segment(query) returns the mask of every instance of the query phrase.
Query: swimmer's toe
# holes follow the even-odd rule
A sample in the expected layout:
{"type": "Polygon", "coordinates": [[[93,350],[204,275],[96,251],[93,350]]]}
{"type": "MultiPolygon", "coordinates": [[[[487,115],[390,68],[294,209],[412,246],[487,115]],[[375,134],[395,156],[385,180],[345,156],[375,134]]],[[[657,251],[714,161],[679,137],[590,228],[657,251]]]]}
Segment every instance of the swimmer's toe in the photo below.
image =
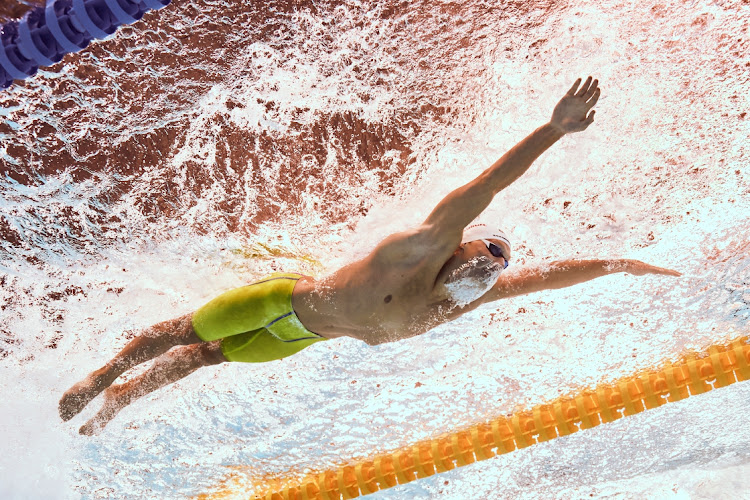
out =
{"type": "Polygon", "coordinates": [[[68,421],[83,410],[88,404],[92,400],[103,390],[87,378],[87,379],[75,385],[63,394],[58,407],[60,416],[63,421],[68,421]]]}
{"type": "Polygon", "coordinates": [[[79,434],[88,436],[92,436],[96,435],[100,433],[104,426],[98,424],[92,420],[91,420],[79,428],[79,434]]]}
{"type": "Polygon", "coordinates": [[[91,399],[84,399],[80,398],[74,399],[68,398],[60,401],[59,408],[59,413],[63,421],[68,421],[74,417],[83,410],[90,400],[91,399]]]}
{"type": "Polygon", "coordinates": [[[100,428],[90,421],[79,428],[79,434],[89,436],[93,436],[97,434],[102,430],[100,428]]]}
{"type": "Polygon", "coordinates": [[[110,421],[114,418],[124,405],[122,399],[118,397],[118,386],[114,386],[105,392],[105,401],[100,411],[79,429],[79,434],[91,436],[99,434],[110,421]]]}
{"type": "Polygon", "coordinates": [[[71,419],[81,411],[88,403],[92,398],[84,397],[86,395],[69,391],[64,394],[59,403],[59,414],[63,421],[67,421],[71,419]]]}

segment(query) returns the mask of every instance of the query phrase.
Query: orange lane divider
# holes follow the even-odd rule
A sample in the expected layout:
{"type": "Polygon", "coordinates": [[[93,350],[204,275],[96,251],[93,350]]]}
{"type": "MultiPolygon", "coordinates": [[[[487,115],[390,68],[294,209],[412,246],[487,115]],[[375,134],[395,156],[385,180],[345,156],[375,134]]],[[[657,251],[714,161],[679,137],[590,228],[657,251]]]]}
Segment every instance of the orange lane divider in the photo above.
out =
{"type": "Polygon", "coordinates": [[[689,353],[673,364],[667,363],[659,369],[643,371],[610,384],[602,384],[593,390],[585,390],[574,396],[562,397],[549,404],[544,404],[508,417],[501,417],[409,446],[362,462],[319,473],[295,482],[274,480],[269,491],[247,495],[253,498],[267,500],[332,500],[349,499],[406,483],[501,454],[607,423],[720,387],[750,379],[750,346],[745,335],[725,345],[713,345],[701,353],[689,353]]]}

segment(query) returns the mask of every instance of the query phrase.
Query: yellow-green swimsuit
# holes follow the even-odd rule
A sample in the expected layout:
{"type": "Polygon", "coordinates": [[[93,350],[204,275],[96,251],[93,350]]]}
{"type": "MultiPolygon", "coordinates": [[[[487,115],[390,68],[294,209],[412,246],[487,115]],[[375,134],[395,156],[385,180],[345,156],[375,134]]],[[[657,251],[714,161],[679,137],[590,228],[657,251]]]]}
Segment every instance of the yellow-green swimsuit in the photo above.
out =
{"type": "Polygon", "coordinates": [[[295,273],[275,273],[258,282],[228,291],[212,300],[195,312],[192,318],[193,329],[199,338],[205,341],[212,341],[222,339],[221,348],[226,359],[230,361],[249,362],[264,362],[279,359],[298,352],[312,344],[326,339],[304,327],[298,318],[292,307],[292,293],[297,280],[303,276],[295,273]]]}

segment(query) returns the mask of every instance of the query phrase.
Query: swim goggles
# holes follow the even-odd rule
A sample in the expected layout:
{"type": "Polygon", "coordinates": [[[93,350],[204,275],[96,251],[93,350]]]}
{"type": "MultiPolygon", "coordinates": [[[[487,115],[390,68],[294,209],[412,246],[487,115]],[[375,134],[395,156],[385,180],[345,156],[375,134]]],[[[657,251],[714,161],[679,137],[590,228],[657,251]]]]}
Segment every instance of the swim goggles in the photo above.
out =
{"type": "Polygon", "coordinates": [[[495,257],[502,257],[504,261],[504,269],[509,266],[509,262],[502,253],[502,249],[497,245],[485,239],[479,241],[482,241],[486,245],[490,253],[495,257]]]}

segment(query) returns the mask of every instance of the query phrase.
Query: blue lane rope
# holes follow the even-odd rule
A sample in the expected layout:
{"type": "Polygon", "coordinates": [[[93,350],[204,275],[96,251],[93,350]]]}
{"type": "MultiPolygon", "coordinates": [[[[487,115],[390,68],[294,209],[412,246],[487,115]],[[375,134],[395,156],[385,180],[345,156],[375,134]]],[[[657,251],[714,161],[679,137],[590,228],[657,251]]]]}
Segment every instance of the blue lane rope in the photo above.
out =
{"type": "Polygon", "coordinates": [[[14,20],[0,25],[0,89],[5,89],[12,85],[13,81],[25,79],[35,75],[40,66],[50,66],[58,62],[68,53],[76,53],[87,47],[92,40],[106,38],[116,31],[118,27],[124,24],[132,24],[139,20],[150,10],[158,10],[170,4],[171,0],[48,0],[46,7],[38,7],[31,10],[20,20],[14,20]]]}

